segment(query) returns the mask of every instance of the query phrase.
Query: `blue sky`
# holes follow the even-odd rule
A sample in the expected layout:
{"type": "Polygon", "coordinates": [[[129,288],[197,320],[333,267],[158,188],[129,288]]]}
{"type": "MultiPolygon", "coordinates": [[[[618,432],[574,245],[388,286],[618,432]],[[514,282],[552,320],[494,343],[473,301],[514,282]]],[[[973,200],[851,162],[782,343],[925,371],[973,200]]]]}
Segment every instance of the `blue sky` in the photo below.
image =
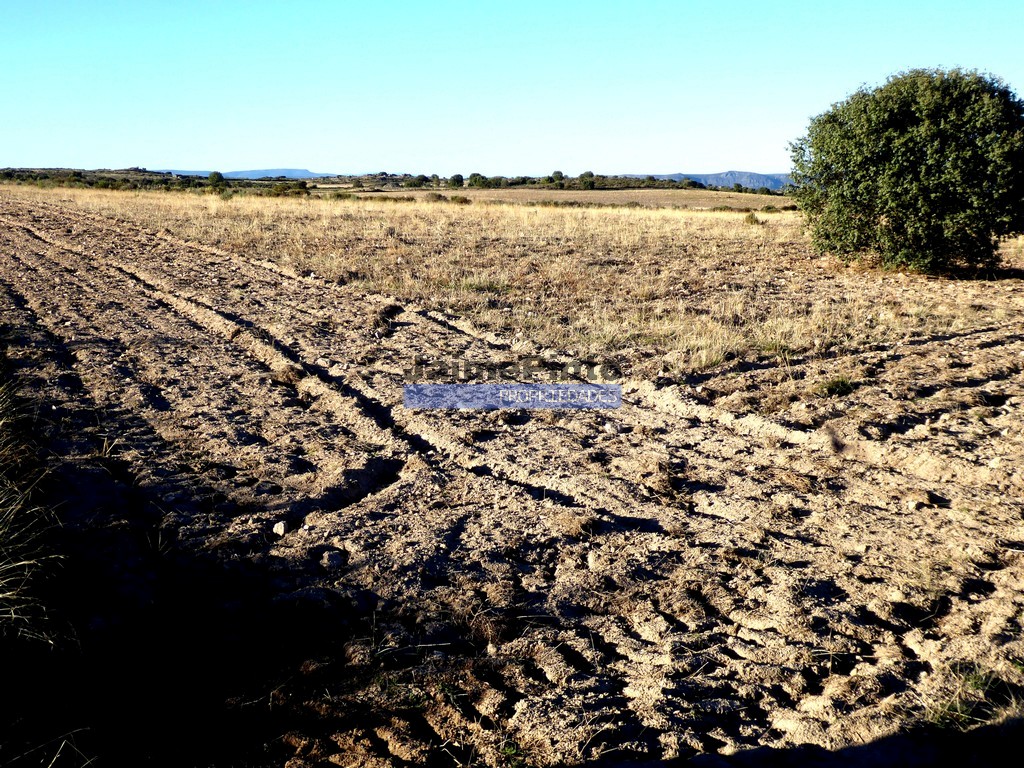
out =
{"type": "Polygon", "coordinates": [[[1020,95],[1024,90],[1024,57],[1019,53],[1024,3],[1014,2],[772,2],[515,0],[357,0],[266,2],[260,0],[52,1],[0,0],[3,40],[0,46],[0,167],[166,168],[231,170],[288,167],[346,173],[375,172],[525,174],[714,172],[731,169],[780,173],[789,169],[787,143],[803,133],[809,120],[863,84],[876,85],[898,71],[919,67],[965,67],[999,75],[1020,95]]]}

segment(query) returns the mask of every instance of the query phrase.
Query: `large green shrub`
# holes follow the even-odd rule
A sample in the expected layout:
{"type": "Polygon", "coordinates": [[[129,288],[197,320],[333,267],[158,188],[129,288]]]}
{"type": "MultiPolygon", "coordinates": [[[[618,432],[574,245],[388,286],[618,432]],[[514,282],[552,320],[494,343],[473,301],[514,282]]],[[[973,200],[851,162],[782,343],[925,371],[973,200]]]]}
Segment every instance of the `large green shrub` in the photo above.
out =
{"type": "Polygon", "coordinates": [[[998,263],[998,239],[1024,231],[1024,104],[1000,79],[970,71],[916,70],[894,76],[875,90],[862,89],[811,121],[807,135],[792,144],[794,193],[809,222],[814,248],[849,258],[876,252],[884,264],[934,272],[957,267],[991,267],[998,263]]]}

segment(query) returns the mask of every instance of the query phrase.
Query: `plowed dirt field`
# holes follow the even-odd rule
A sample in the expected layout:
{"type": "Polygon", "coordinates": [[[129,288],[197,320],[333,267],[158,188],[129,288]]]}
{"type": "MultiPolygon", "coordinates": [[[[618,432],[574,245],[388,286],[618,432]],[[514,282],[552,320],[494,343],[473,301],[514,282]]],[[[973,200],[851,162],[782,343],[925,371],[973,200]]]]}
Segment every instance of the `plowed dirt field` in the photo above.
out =
{"type": "MultiPolygon", "coordinates": [[[[402,407],[404,373],[415,356],[486,361],[511,357],[511,342],[431,307],[298,273],[286,264],[144,229],[69,205],[0,193],[0,303],[8,357],[20,382],[42,399],[56,460],[114,467],[138,503],[100,505],[104,525],[133,525],[146,514],[168,557],[190,557],[266,575],[274,603],[309,605],[317,637],[291,639],[290,660],[247,705],[269,710],[261,736],[288,765],[537,765],[650,762],[763,747],[819,746],[833,751],[890,736],[925,720],[950,729],[1001,716],[1024,683],[1024,281],[1014,274],[968,287],[978,306],[973,326],[881,344],[835,356],[727,363],[697,378],[625,379],[622,408],[611,411],[418,411],[402,407]],[[788,397],[805,381],[840,369],[859,373],[812,396],[788,397]]],[[[911,290],[956,292],[957,282],[921,278],[911,290]]]]}

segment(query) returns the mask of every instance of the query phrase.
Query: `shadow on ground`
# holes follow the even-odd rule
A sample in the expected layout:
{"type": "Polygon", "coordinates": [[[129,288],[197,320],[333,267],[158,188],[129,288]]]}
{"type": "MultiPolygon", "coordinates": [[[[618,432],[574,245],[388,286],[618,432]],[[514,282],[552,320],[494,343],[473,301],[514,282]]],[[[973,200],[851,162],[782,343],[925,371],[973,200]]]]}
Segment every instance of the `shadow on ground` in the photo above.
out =
{"type": "Polygon", "coordinates": [[[1,736],[0,765],[83,765],[96,758],[98,765],[252,766],[281,765],[291,752],[279,739],[293,725],[286,707],[278,713],[274,694],[310,654],[335,652],[350,634],[352,606],[326,592],[313,595],[294,589],[280,576],[241,560],[225,561],[215,554],[186,553],[161,537],[156,501],[94,465],[66,463],[46,479],[47,491],[36,501],[57,507],[60,524],[47,532],[47,550],[61,557],[46,564],[46,578],[37,586],[38,598],[50,611],[44,628],[55,638],[53,644],[12,642],[4,649],[5,675],[0,717],[7,732],[1,736]]]}
{"type": "Polygon", "coordinates": [[[1010,765],[1024,738],[1024,720],[1014,719],[1002,723],[983,726],[967,732],[951,730],[925,729],[831,752],[818,748],[800,748],[785,750],[761,748],[726,757],[706,755],[695,758],[685,764],[703,768],[782,768],[786,766],[804,766],[810,768],[937,768],[941,766],[1010,765]]]}

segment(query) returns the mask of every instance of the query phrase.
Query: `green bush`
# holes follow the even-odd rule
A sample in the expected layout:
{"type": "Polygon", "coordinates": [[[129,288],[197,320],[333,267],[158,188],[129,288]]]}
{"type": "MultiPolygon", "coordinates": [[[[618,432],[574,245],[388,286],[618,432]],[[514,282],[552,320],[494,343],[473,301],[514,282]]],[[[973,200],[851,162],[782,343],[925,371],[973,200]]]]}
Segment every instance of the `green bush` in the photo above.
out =
{"type": "Polygon", "coordinates": [[[960,267],[989,268],[998,264],[998,239],[1024,231],[1024,104],[997,78],[959,69],[950,71],[918,69],[897,75],[875,90],[862,89],[811,121],[807,135],[792,144],[794,194],[810,225],[814,248],[849,259],[875,252],[884,264],[934,272],[960,267]]]}
{"type": "Polygon", "coordinates": [[[290,181],[285,181],[277,182],[264,192],[268,196],[276,197],[287,196],[305,196],[310,194],[307,182],[304,180],[290,181]]]}

